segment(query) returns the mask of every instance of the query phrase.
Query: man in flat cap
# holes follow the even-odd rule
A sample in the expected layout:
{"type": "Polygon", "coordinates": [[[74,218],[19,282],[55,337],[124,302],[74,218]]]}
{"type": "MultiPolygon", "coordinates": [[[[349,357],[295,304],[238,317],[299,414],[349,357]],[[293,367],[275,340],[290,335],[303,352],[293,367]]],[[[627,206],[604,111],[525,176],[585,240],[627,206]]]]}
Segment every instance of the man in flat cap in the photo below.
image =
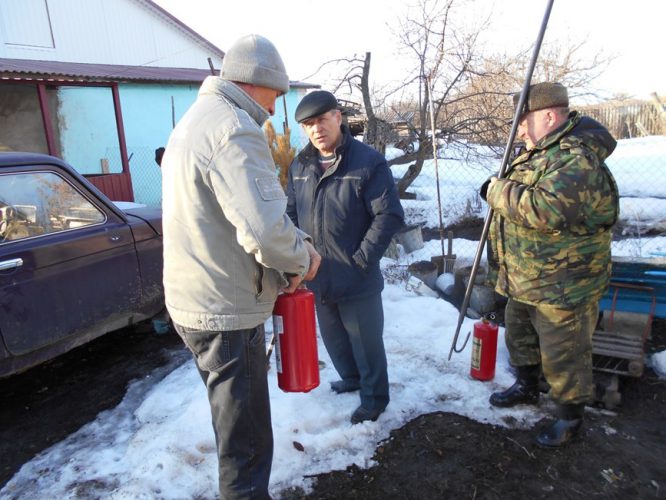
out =
{"type": "MultiPolygon", "coordinates": [[[[504,179],[491,178],[487,186],[486,199],[494,214],[490,232],[491,253],[498,263],[496,291],[508,298],[505,313],[506,341],[511,363],[517,370],[517,380],[510,389],[492,394],[490,404],[500,407],[511,407],[518,404],[539,404],[539,377],[541,371],[550,386],[550,397],[557,405],[557,421],[537,435],[537,444],[546,447],[559,447],[576,435],[582,424],[584,407],[593,397],[592,362],[592,337],[598,318],[598,304],[608,285],[611,268],[611,229],[619,215],[617,184],[604,162],[614,149],[617,142],[599,122],[570,111],[567,89],[559,83],[544,82],[530,86],[516,136],[525,143],[525,151],[513,160],[504,179]]],[[[514,94],[514,107],[521,95],[514,94]]]]}
{"type": "Polygon", "coordinates": [[[334,95],[326,91],[315,91],[305,96],[296,109],[295,117],[310,139],[310,143],[299,153],[290,166],[287,191],[287,212],[296,226],[313,236],[315,247],[322,256],[321,269],[311,285],[316,297],[317,316],[323,342],[341,379],[330,384],[336,394],[360,390],[360,404],[350,417],[353,424],[377,419],[389,403],[389,388],[386,356],[383,341],[383,311],[381,294],[384,284],[379,262],[394,234],[403,224],[403,212],[392,175],[384,157],[370,147],[351,137],[348,127],[344,125],[334,95]]]}
{"type": "Polygon", "coordinates": [[[274,111],[276,98],[289,90],[289,80],[279,53],[270,41],[258,35],[248,35],[235,42],[225,55],[219,76],[209,76],[203,83],[196,100],[176,126],[169,139],[163,159],[164,283],[167,307],[176,330],[192,353],[208,394],[218,453],[220,499],[270,499],[268,488],[273,452],[273,440],[268,389],[264,323],[270,317],[279,289],[294,291],[302,279],[312,279],[321,259],[302,231],[296,228],[286,214],[286,197],[278,181],[269,147],[261,127],[274,111]]]}

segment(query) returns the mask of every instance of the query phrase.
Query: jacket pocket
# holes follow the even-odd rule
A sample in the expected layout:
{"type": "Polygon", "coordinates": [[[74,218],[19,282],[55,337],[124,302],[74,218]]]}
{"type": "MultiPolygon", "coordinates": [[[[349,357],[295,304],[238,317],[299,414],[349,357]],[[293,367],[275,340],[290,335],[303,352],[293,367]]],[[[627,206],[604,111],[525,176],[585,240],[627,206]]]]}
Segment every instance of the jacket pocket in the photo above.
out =
{"type": "Polygon", "coordinates": [[[278,289],[281,283],[280,274],[275,270],[266,268],[258,264],[255,279],[256,294],[255,296],[257,304],[266,304],[275,302],[278,293],[278,289]]]}

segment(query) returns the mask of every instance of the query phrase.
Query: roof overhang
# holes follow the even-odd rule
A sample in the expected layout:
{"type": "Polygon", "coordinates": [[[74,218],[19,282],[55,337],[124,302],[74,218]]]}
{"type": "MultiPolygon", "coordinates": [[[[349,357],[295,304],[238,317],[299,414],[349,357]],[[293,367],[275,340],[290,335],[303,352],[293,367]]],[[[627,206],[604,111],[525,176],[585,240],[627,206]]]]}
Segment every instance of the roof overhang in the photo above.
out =
{"type": "MultiPolygon", "coordinates": [[[[211,73],[211,69],[161,67],[79,63],[56,61],[13,59],[0,58],[0,81],[43,81],[57,83],[75,82],[80,83],[142,82],[159,83],[193,83],[200,84],[211,73]]],[[[320,88],[319,85],[295,81],[290,81],[290,88],[308,89],[320,88]]]]}
{"type": "Polygon", "coordinates": [[[132,66],[101,64],[79,63],[56,61],[9,59],[0,58],[0,80],[34,80],[62,82],[122,82],[126,81],[198,83],[202,82],[211,72],[210,70],[193,68],[176,68],[145,66],[132,66]]]}

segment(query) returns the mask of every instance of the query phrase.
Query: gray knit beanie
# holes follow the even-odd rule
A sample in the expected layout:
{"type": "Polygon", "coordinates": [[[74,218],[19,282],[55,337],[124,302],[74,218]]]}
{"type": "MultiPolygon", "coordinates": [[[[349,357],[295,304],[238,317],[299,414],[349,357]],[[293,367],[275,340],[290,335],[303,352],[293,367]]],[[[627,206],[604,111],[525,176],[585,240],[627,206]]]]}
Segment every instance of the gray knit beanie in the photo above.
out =
{"type": "MultiPolygon", "coordinates": [[[[530,86],[528,90],[528,94],[523,113],[526,113],[547,108],[568,107],[569,102],[567,89],[562,84],[553,82],[542,82],[530,86]]],[[[513,99],[514,107],[517,106],[520,96],[520,92],[513,95],[513,99]]]]}
{"type": "Polygon", "coordinates": [[[289,91],[289,79],[283,62],[275,46],[267,39],[258,35],[247,35],[237,40],[226,53],[223,59],[220,75],[221,79],[251,84],[278,90],[283,94],[289,91]]]}

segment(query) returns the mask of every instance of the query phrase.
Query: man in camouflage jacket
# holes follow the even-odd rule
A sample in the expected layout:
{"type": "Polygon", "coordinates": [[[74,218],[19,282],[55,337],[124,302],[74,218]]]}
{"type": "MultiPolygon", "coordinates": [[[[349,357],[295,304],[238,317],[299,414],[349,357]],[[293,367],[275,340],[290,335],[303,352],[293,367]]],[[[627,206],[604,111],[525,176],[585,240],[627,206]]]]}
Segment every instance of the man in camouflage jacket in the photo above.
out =
{"type": "MultiPolygon", "coordinates": [[[[504,179],[491,178],[481,190],[494,212],[490,233],[491,250],[497,264],[496,291],[508,298],[505,317],[507,346],[511,364],[518,369],[517,382],[509,390],[492,394],[490,403],[501,408],[520,404],[539,404],[538,376],[541,371],[549,384],[551,397],[558,407],[558,421],[537,436],[537,443],[544,446],[557,447],[570,440],[581,428],[584,405],[593,395],[592,366],[592,336],[598,318],[598,301],[607,288],[611,266],[610,252],[611,228],[617,220],[619,210],[617,186],[604,161],[614,150],[616,142],[607,130],[596,121],[569,111],[567,89],[560,84],[546,82],[530,86],[525,110],[520,119],[517,137],[525,141],[526,150],[513,161],[504,179]]],[[[513,96],[516,105],[519,94],[513,96]]]]}

